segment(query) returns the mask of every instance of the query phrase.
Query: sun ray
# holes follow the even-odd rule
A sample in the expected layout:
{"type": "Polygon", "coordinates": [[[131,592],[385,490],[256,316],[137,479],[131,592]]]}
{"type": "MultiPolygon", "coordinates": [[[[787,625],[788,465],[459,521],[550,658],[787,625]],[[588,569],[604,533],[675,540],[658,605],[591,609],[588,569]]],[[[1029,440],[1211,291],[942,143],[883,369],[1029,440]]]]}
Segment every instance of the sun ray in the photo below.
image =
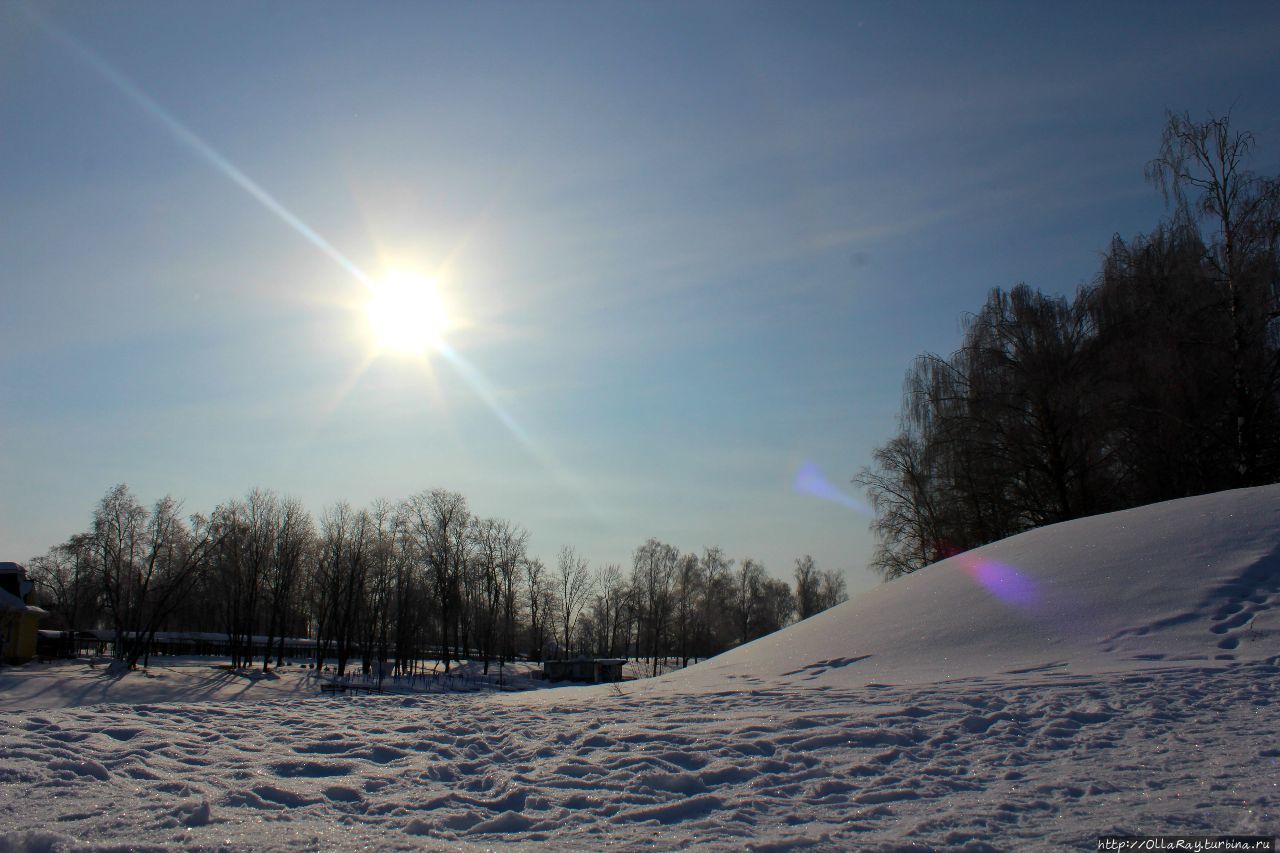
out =
{"type": "Polygon", "coordinates": [[[489,409],[494,416],[528,452],[537,461],[567,489],[576,494],[596,520],[607,521],[609,516],[591,496],[584,482],[546,448],[536,441],[502,404],[492,383],[476,368],[446,343],[442,342],[437,350],[468,385],[472,391],[489,409]]]}
{"type": "Polygon", "coordinates": [[[106,81],[148,115],[159,123],[181,142],[229,179],[295,231],[366,286],[370,285],[370,277],[352,261],[228,160],[212,146],[170,113],[103,58],[63,30],[30,11],[38,26],[96,72],[106,81]]]}
{"type": "MultiPolygon", "coordinates": [[[[354,262],[275,198],[191,129],[169,112],[105,59],[65,31],[29,8],[27,12],[36,25],[188,148],[348,273],[370,291],[376,290],[377,282],[354,262]]],[[[530,435],[499,401],[493,383],[437,335],[432,346],[458,373],[472,391],[527,452],[564,486],[581,499],[592,515],[602,520],[604,516],[581,480],[530,435]]],[[[324,410],[321,422],[330,418],[372,366],[378,355],[376,351],[371,353],[342,381],[324,410]]],[[[426,373],[434,380],[425,350],[409,355],[420,360],[426,373]]],[[[446,258],[450,262],[462,247],[456,247],[446,258]]]]}

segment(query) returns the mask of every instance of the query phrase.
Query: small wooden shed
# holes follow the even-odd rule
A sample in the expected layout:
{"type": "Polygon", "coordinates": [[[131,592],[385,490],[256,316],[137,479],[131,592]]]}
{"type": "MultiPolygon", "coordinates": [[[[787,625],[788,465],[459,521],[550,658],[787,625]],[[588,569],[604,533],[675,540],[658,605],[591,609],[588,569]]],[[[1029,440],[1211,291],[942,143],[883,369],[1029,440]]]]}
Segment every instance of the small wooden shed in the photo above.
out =
{"type": "Polygon", "coordinates": [[[570,660],[548,660],[544,662],[543,669],[544,677],[551,682],[569,681],[592,683],[607,683],[620,682],[622,678],[622,667],[627,659],[601,658],[578,658],[570,660]]]}

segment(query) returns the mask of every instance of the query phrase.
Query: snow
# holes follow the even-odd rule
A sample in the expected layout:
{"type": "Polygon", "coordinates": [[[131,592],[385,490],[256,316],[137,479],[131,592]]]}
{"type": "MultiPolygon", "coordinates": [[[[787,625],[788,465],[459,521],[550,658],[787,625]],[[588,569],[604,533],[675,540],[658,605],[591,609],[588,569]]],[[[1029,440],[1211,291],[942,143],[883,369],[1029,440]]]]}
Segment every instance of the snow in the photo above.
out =
{"type": "Polygon", "coordinates": [[[1182,500],[1041,529],[942,562],[767,638],[659,679],[528,692],[321,696],[300,670],[251,679],[191,661],[142,673],[113,674],[78,663],[34,665],[0,674],[0,851],[132,846],[355,849],[490,848],[499,845],[736,850],[746,848],[901,849],[908,845],[981,849],[1091,847],[1100,834],[1273,834],[1280,791],[1280,721],[1274,711],[1280,583],[1280,486],[1182,500]]]}
{"type": "Polygon", "coordinates": [[[707,688],[722,679],[849,686],[868,682],[926,683],[1044,667],[1083,672],[1113,671],[1162,662],[1233,660],[1274,654],[1280,615],[1272,606],[1280,586],[1280,487],[1266,487],[1161,504],[1040,528],[950,559],[871,591],[788,630],[732,651],[676,678],[684,688],[707,688]]]}

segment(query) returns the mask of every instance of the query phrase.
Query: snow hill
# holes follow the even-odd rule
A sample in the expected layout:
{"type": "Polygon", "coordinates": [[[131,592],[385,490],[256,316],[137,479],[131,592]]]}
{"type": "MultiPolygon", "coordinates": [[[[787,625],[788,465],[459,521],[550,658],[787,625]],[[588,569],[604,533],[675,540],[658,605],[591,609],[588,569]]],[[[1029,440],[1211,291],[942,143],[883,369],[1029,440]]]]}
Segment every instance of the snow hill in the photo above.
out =
{"type": "Polygon", "coordinates": [[[738,682],[781,684],[795,682],[847,687],[874,682],[895,684],[926,683],[973,676],[1056,670],[1079,673],[1113,671],[1162,663],[1250,660],[1277,654],[1280,611],[1280,486],[1224,492],[1071,521],[1035,530],[950,558],[863,594],[831,610],[670,677],[676,689],[719,689],[738,682]]]}
{"type": "Polygon", "coordinates": [[[202,663],[198,676],[175,667],[144,675],[90,672],[84,664],[33,666],[0,677],[0,851],[106,849],[487,849],[505,845],[633,849],[1092,849],[1103,834],[1275,834],[1280,796],[1280,721],[1273,704],[1280,664],[1276,605],[1280,591],[1280,486],[1182,500],[1038,530],[947,560],[788,629],[683,671],[654,680],[513,694],[336,697],[311,694],[299,675],[237,680],[202,663]]]}

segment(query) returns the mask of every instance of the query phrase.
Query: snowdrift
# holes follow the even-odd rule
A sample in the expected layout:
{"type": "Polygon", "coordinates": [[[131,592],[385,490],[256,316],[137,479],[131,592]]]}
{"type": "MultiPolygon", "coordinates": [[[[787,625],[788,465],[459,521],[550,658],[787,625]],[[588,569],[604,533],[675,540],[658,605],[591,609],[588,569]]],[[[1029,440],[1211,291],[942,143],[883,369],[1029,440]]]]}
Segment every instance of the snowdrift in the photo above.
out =
{"type": "Polygon", "coordinates": [[[738,687],[778,686],[793,681],[849,688],[872,683],[905,684],[1038,671],[1100,672],[1199,661],[1256,660],[1275,653],[1274,641],[1280,624],[1280,486],[1266,486],[1179,500],[1047,526],[959,555],[860,595],[833,609],[659,681],[669,689],[705,691],[738,687]]]}

